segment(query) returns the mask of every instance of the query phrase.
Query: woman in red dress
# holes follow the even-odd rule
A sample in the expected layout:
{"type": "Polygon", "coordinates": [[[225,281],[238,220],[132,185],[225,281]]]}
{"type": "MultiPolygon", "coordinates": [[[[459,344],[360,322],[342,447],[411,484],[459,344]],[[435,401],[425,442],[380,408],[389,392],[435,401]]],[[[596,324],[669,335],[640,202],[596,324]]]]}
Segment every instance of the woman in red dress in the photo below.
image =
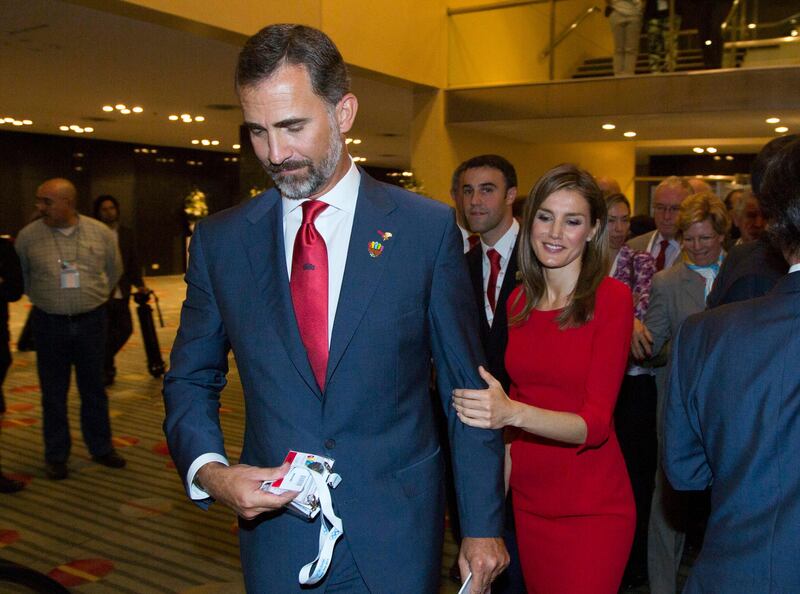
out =
{"type": "Polygon", "coordinates": [[[481,367],[488,390],[454,390],[454,405],[463,423],[482,428],[508,428],[507,471],[510,481],[520,556],[528,594],[615,594],[619,587],[633,538],[635,509],[628,475],[613,426],[613,410],[626,366],[632,330],[633,310],[631,292],[625,285],[609,277],[605,203],[592,175],[572,165],[561,165],[547,172],[532,189],[524,208],[519,254],[522,283],[509,298],[509,335],[505,361],[513,384],[507,396],[498,382],[481,367]]]}

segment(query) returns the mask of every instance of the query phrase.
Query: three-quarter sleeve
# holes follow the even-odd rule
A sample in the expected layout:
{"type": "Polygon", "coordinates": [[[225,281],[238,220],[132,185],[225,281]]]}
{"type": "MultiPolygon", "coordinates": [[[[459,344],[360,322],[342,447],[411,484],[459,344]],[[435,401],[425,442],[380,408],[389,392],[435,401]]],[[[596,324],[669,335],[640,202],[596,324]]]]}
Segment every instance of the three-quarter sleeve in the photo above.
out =
{"type": "Polygon", "coordinates": [[[608,438],[617,398],[627,363],[633,324],[633,303],[631,293],[627,286],[609,278],[598,290],[594,321],[596,327],[592,339],[591,356],[585,389],[586,396],[583,405],[577,414],[583,418],[587,427],[587,436],[583,448],[597,447],[603,444],[608,438]]]}

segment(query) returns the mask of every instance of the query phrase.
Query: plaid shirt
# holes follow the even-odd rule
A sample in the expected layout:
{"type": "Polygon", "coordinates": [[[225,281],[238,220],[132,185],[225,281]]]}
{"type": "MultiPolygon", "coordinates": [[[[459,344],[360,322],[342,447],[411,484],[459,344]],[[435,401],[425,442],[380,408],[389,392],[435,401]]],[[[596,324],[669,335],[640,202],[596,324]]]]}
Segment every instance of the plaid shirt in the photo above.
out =
{"type": "Polygon", "coordinates": [[[26,294],[35,306],[49,314],[72,315],[88,312],[104,304],[108,299],[122,272],[122,262],[115,235],[105,224],[87,217],[80,216],[75,230],[68,236],[38,220],[31,223],[21,230],[15,242],[15,247],[19,255],[24,277],[26,294]],[[62,261],[76,266],[80,275],[78,288],[61,288],[62,261]]]}

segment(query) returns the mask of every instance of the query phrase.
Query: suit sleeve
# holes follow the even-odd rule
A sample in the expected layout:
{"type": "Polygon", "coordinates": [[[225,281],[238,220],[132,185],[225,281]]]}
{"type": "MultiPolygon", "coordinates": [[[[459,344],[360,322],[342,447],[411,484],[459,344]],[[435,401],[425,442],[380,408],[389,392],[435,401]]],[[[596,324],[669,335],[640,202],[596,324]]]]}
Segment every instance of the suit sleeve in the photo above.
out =
{"type": "Polygon", "coordinates": [[[633,322],[633,307],[631,293],[625,286],[616,285],[613,292],[598,294],[595,317],[596,321],[596,330],[592,339],[591,359],[587,379],[585,403],[577,413],[583,418],[587,427],[587,436],[583,448],[601,446],[608,438],[617,398],[627,363],[633,322]]]}
{"type": "Polygon", "coordinates": [[[18,300],[21,296],[23,292],[23,282],[22,271],[19,258],[11,243],[3,239],[0,239],[0,302],[13,302],[18,300]]]}
{"type": "MultiPolygon", "coordinates": [[[[197,225],[191,241],[188,269],[185,278],[187,285],[186,298],[182,307],[180,325],[172,351],[170,369],[165,378],[163,391],[166,414],[164,428],[169,448],[179,474],[184,482],[191,464],[202,455],[210,453],[225,457],[223,437],[219,421],[220,394],[227,382],[229,343],[217,304],[210,278],[203,243],[203,223],[197,225]]],[[[198,503],[207,504],[207,500],[198,503]]]]}
{"type": "Polygon", "coordinates": [[[712,484],[713,476],[706,458],[695,395],[692,390],[691,375],[702,367],[703,358],[699,348],[701,333],[696,331],[696,326],[690,319],[681,326],[674,341],[671,358],[664,418],[664,467],[667,477],[674,488],[680,490],[702,490],[712,484]]]}
{"type": "Polygon", "coordinates": [[[484,363],[477,324],[478,314],[462,250],[461,237],[453,221],[449,221],[442,238],[435,263],[428,316],[431,329],[432,350],[437,373],[438,390],[447,419],[462,535],[466,537],[501,537],[503,524],[503,474],[504,448],[501,431],[472,428],[460,422],[450,402],[453,388],[486,388],[477,371],[478,365],[484,363]]]}
{"type": "Polygon", "coordinates": [[[670,307],[668,289],[665,285],[663,273],[658,273],[653,278],[652,289],[650,295],[649,307],[645,316],[644,323],[653,336],[653,356],[657,355],[661,350],[666,342],[671,338],[670,321],[670,307]]]}

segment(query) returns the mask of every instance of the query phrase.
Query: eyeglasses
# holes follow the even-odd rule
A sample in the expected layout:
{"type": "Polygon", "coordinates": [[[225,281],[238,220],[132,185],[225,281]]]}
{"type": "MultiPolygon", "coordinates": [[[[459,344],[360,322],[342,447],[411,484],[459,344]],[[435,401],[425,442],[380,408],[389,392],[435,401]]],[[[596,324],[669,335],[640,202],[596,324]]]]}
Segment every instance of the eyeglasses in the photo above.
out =
{"type": "Polygon", "coordinates": [[[680,205],[674,205],[654,204],[654,210],[662,214],[667,212],[675,214],[680,211],[680,205]]]}

